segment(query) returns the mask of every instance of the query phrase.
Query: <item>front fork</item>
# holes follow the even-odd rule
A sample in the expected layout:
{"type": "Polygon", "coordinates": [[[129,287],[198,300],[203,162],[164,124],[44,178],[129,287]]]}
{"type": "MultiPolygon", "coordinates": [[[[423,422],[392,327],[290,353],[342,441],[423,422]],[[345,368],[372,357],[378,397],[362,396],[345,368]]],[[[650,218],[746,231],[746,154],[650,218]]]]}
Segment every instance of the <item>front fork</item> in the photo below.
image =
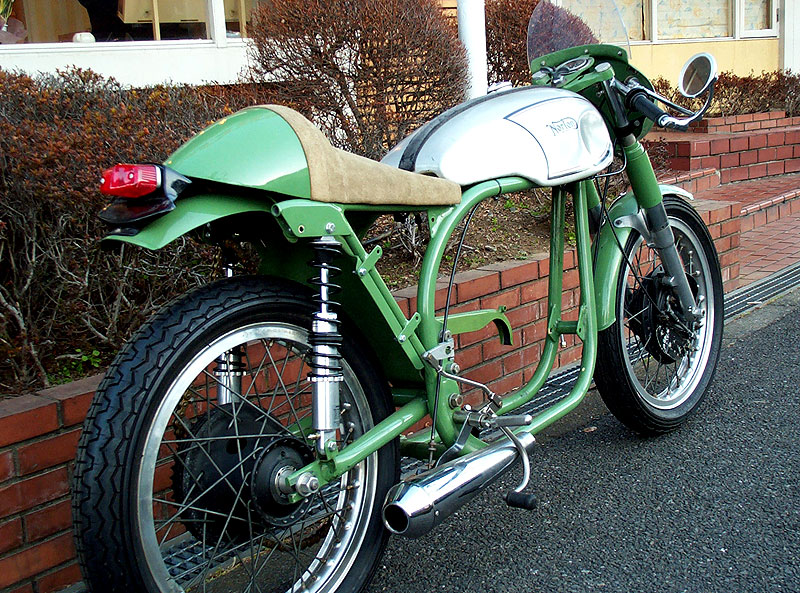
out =
{"type": "Polygon", "coordinates": [[[643,147],[632,134],[622,138],[623,149],[627,162],[627,171],[630,183],[639,205],[643,211],[645,222],[649,232],[648,242],[656,251],[660,257],[666,274],[665,282],[673,289],[679,304],[678,314],[689,327],[694,328],[703,314],[697,306],[675,243],[674,237],[663,202],[663,198],[649,158],[643,147]]]}

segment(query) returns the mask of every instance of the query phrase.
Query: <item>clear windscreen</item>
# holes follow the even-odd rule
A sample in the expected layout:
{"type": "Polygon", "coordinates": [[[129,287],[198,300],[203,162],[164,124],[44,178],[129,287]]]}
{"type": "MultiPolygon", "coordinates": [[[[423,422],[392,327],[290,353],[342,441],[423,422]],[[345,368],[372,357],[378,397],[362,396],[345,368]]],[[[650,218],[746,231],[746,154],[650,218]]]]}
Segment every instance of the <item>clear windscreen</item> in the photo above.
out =
{"type": "Polygon", "coordinates": [[[527,41],[528,64],[540,56],[577,46],[602,43],[618,45],[630,55],[630,49],[628,33],[620,11],[613,0],[563,0],[557,1],[539,0],[529,21],[527,41]]]}

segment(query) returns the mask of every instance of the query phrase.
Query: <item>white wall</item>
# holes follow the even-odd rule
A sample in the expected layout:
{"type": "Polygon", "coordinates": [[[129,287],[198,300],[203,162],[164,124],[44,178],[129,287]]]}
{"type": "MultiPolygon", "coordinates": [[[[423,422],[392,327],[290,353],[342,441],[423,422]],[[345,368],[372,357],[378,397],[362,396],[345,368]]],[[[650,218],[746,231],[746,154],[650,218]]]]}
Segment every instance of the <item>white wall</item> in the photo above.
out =
{"type": "Polygon", "coordinates": [[[70,43],[3,46],[0,55],[0,67],[6,70],[20,70],[30,74],[41,72],[51,72],[69,65],[90,69],[105,76],[112,76],[124,85],[145,86],[161,82],[196,84],[207,82],[228,83],[235,82],[246,64],[246,43],[240,40],[232,40],[223,48],[211,41],[120,42],[114,43],[70,43]]]}
{"type": "Polygon", "coordinates": [[[800,2],[797,0],[782,0],[780,10],[781,63],[783,68],[792,70],[797,73],[800,72],[800,2]]]}

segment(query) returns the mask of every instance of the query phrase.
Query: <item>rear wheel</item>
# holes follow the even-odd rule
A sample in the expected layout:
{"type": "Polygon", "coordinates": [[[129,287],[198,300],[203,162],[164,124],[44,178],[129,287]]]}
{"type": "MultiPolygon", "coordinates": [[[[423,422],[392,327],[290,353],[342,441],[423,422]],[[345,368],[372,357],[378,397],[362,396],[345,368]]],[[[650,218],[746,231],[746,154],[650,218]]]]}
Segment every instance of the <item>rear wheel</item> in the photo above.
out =
{"type": "MultiPolygon", "coordinates": [[[[310,355],[309,333],[312,305],[297,289],[254,277],[221,281],[182,297],[139,331],[118,356],[99,389],[84,427],[76,470],[74,505],[79,554],[85,577],[92,591],[207,592],[361,591],[373,573],[388,536],[381,523],[379,507],[398,474],[397,445],[387,446],[300,503],[289,504],[279,479],[315,459],[311,430],[311,387],[307,380],[310,355]]],[[[341,447],[361,435],[390,412],[387,382],[377,375],[370,356],[344,331],[343,361],[341,447]]]]}
{"type": "Polygon", "coordinates": [[[603,400],[615,416],[631,428],[642,433],[661,433],[675,429],[697,409],[713,376],[719,355],[723,328],[723,287],[717,254],[705,224],[693,209],[680,199],[667,197],[664,202],[687,279],[703,314],[696,327],[690,328],[675,315],[677,304],[659,257],[638,232],[633,231],[625,247],[625,260],[620,271],[617,288],[617,321],[600,333],[595,380],[603,400]]]}

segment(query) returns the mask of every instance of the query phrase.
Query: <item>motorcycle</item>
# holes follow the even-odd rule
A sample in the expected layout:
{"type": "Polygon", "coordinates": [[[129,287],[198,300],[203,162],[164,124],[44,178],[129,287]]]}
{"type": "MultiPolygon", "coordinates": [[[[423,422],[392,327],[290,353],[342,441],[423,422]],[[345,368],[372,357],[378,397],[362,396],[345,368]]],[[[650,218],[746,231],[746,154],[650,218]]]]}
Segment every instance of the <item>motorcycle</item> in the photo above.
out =
{"type": "Polygon", "coordinates": [[[513,466],[522,463],[522,482],[504,496],[509,506],[532,510],[536,500],[527,490],[534,436],[579,405],[593,381],[611,412],[635,431],[651,435],[675,429],[697,410],[714,373],[722,339],[723,297],[720,268],[712,239],[681,188],[659,184],[640,140],[653,125],[684,130],[708,110],[716,77],[715,59],[704,53],[689,60],[679,78],[684,96],[707,96],[703,108],[694,113],[658,96],[645,76],[629,63],[627,36],[613,4],[591,3],[582,23],[567,11],[542,0],[531,17],[528,42],[532,85],[498,90],[447,110],[402,141],[378,163],[335,149],[313,124],[292,109],[272,105],[247,108],[213,124],[177,150],[163,165],[118,165],[103,174],[102,190],[113,198],[100,217],[112,227],[106,239],[156,250],[184,235],[214,244],[249,243],[260,257],[260,274],[238,277],[229,258],[224,278],[176,299],[142,327],[121,350],[96,392],[79,444],[73,492],[78,556],[90,590],[174,593],[182,591],[362,591],[373,577],[390,533],[416,538],[429,532],[513,466]],[[458,227],[484,199],[533,188],[552,188],[552,205],[546,342],[535,373],[523,387],[504,395],[459,374],[454,337],[494,324],[503,343],[511,344],[513,329],[502,308],[450,313],[448,299],[440,315],[435,304],[436,283],[445,250],[458,227]],[[420,212],[430,226],[430,241],[421,265],[416,311],[406,317],[376,268],[382,247],[366,250],[361,238],[378,215],[420,212]],[[577,378],[567,396],[534,413],[524,412],[547,379],[565,334],[575,334],[583,346],[577,378]],[[580,302],[577,320],[562,320],[561,306],[566,200],[573,201],[580,302]],[[624,171],[632,189],[609,203],[602,181],[624,171]],[[419,459],[424,470],[400,479],[400,456],[419,459]],[[461,390],[477,388],[482,395],[479,404],[464,405],[461,390]],[[432,428],[409,435],[409,429],[429,415],[432,428]],[[656,100],[681,114],[669,115],[656,100]]]}

